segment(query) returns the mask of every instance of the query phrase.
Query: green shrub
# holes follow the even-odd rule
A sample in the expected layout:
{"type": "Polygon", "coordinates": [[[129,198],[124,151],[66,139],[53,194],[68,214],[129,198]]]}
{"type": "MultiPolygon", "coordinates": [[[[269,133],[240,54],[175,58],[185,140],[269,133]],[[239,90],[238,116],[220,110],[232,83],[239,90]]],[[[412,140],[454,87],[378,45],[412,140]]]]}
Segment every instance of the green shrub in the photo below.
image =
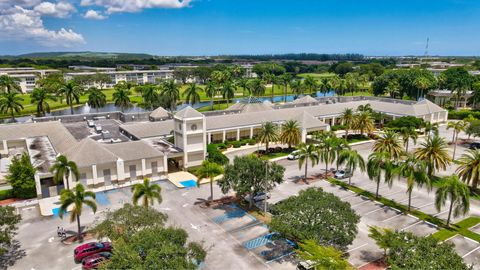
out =
{"type": "Polygon", "coordinates": [[[403,127],[413,127],[417,129],[421,128],[424,124],[424,120],[413,116],[404,116],[391,121],[386,124],[385,126],[389,128],[395,129],[399,129],[403,127]]]}
{"type": "Polygon", "coordinates": [[[476,110],[450,110],[448,115],[448,119],[453,119],[462,120],[466,118],[471,114],[474,117],[478,119],[480,119],[480,111],[476,110]]]}
{"type": "Polygon", "coordinates": [[[331,131],[344,130],[346,129],[346,126],[344,125],[334,125],[332,126],[331,127],[331,131]]]}
{"type": "Polygon", "coordinates": [[[11,189],[7,189],[9,190],[0,190],[0,200],[3,200],[13,198],[13,190],[11,189]]]}
{"type": "Polygon", "coordinates": [[[217,144],[216,147],[217,148],[221,150],[227,149],[229,147],[224,143],[219,143],[221,144],[217,144]]]}
{"type": "Polygon", "coordinates": [[[243,144],[239,141],[235,141],[231,142],[231,145],[235,148],[240,148],[242,145],[243,144]]]}
{"type": "Polygon", "coordinates": [[[7,181],[12,187],[14,197],[27,199],[36,197],[36,192],[35,181],[34,177],[36,169],[31,165],[30,160],[28,154],[24,153],[20,158],[14,157],[8,171],[8,175],[6,177],[7,181]]]}
{"type": "Polygon", "coordinates": [[[220,150],[219,152],[220,147],[221,147],[225,146],[224,150],[226,147],[225,144],[209,144],[208,146],[207,144],[208,159],[209,161],[214,162],[218,164],[223,165],[228,164],[229,160],[220,150]]]}
{"type": "Polygon", "coordinates": [[[255,145],[257,143],[256,140],[257,139],[252,139],[254,138],[248,140],[248,145],[255,145]]]}

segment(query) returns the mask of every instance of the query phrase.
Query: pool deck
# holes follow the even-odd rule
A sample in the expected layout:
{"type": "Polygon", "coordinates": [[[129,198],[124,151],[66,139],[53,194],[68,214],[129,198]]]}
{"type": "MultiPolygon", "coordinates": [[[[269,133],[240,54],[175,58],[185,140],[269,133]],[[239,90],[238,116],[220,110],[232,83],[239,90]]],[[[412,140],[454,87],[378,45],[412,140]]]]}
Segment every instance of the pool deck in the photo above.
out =
{"type": "MultiPolygon", "coordinates": [[[[177,172],[168,174],[168,180],[178,188],[190,188],[192,187],[188,185],[186,186],[182,185],[182,182],[186,182],[187,181],[192,180],[196,182],[198,181],[198,177],[188,172],[184,171],[181,171],[177,172]]],[[[210,180],[208,179],[201,179],[199,184],[205,184],[210,182],[210,180]]],[[[219,179],[223,176],[221,175],[220,175],[216,177],[215,176],[214,181],[219,179]]]]}

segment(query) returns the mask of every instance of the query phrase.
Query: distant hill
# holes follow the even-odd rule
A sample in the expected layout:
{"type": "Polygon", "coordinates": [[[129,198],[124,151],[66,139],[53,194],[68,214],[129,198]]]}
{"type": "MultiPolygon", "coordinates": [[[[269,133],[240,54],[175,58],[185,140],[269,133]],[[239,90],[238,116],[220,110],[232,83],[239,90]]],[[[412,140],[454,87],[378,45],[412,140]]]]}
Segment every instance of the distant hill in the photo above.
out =
{"type": "Polygon", "coordinates": [[[94,52],[87,51],[83,52],[40,52],[24,54],[19,55],[10,57],[17,58],[47,58],[51,59],[60,58],[64,59],[67,58],[73,58],[96,59],[133,59],[131,60],[140,59],[145,59],[154,58],[155,56],[147,54],[131,53],[125,53],[103,52],[94,52]]]}

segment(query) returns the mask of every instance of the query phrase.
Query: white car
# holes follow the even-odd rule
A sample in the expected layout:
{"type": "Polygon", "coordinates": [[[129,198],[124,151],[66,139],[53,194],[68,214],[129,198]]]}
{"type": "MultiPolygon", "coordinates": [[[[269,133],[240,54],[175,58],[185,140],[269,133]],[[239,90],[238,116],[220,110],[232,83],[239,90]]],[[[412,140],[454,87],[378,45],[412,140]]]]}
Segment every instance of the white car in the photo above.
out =
{"type": "Polygon", "coordinates": [[[95,125],[95,130],[97,133],[101,133],[103,130],[102,126],[100,125],[95,125]]]}
{"type": "Polygon", "coordinates": [[[301,151],[297,150],[292,152],[287,156],[288,161],[289,160],[295,160],[299,158],[299,152],[301,151]]]}
{"type": "Polygon", "coordinates": [[[88,120],[87,123],[88,127],[94,127],[95,125],[95,124],[94,120],[88,120]]]}
{"type": "Polygon", "coordinates": [[[349,171],[340,169],[336,171],[334,177],[337,179],[342,179],[347,178],[351,176],[351,173],[349,171]]]}

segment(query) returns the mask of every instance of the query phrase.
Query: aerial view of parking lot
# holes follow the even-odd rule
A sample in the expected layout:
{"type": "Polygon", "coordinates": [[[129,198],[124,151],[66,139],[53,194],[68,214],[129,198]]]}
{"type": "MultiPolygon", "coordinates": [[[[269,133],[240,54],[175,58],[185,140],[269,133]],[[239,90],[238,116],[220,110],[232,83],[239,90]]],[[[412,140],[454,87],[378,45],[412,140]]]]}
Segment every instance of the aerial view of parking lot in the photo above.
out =
{"type": "Polygon", "coordinates": [[[480,2],[451,0],[398,1],[168,0],[0,0],[0,270],[76,270],[105,269],[254,270],[258,269],[293,270],[480,269],[480,39],[478,35],[480,2]]]}

